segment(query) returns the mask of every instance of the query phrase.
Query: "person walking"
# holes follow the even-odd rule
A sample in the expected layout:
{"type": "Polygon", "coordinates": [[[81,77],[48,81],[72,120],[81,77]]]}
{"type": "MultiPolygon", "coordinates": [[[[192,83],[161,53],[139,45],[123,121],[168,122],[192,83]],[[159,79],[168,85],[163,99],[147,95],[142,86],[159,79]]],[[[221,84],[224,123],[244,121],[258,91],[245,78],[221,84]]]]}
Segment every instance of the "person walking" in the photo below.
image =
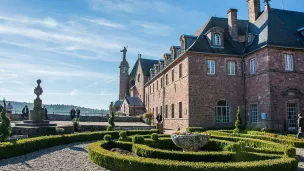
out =
{"type": "Polygon", "coordinates": [[[28,117],[29,115],[29,110],[27,105],[25,105],[25,106],[22,110],[22,117],[25,121],[28,117]]]}
{"type": "Polygon", "coordinates": [[[76,112],[74,108],[72,108],[72,111],[71,109],[70,114],[71,119],[72,121],[75,117],[76,112]]]}
{"type": "Polygon", "coordinates": [[[45,116],[45,120],[49,120],[48,115],[48,111],[45,105],[43,107],[45,116]]]}
{"type": "Polygon", "coordinates": [[[6,111],[9,118],[12,119],[12,113],[13,107],[11,103],[12,102],[8,102],[7,106],[6,107],[6,111]]]}
{"type": "Polygon", "coordinates": [[[78,120],[80,117],[80,109],[78,107],[76,110],[76,116],[78,120]]]}
{"type": "Polygon", "coordinates": [[[2,111],[4,107],[3,108],[2,104],[0,104],[0,113],[2,113],[2,111]]]}

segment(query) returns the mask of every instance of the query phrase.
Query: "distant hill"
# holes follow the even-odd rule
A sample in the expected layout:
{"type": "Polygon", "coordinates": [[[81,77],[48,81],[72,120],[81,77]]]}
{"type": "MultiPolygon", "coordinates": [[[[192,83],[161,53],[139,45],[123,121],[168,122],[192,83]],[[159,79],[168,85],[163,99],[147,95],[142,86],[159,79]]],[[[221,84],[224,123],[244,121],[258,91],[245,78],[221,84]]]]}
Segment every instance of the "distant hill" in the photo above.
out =
{"type": "MultiPolygon", "coordinates": [[[[94,109],[82,107],[77,106],[60,104],[48,104],[50,105],[45,105],[48,110],[48,113],[51,114],[53,113],[58,114],[65,113],[69,113],[72,108],[74,107],[75,109],[78,107],[81,111],[81,113],[96,114],[105,114],[109,113],[109,110],[103,110],[105,109],[98,110],[100,109],[94,109]]],[[[26,105],[30,108],[28,109],[33,109],[33,103],[21,102],[11,101],[12,104],[14,108],[13,111],[13,113],[21,113],[22,110],[25,105],[26,105]]]]}

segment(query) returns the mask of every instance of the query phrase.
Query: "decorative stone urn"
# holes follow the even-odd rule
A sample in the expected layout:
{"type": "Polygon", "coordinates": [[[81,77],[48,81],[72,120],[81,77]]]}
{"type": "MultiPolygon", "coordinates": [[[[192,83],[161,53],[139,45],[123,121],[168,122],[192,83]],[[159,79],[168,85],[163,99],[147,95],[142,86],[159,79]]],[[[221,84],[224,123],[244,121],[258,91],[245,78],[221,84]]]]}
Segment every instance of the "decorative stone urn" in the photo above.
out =
{"type": "Polygon", "coordinates": [[[174,134],[170,136],[175,145],[183,149],[184,152],[191,151],[197,151],[201,148],[203,147],[208,143],[210,136],[209,134],[194,134],[186,135],[178,134],[174,134]]]}

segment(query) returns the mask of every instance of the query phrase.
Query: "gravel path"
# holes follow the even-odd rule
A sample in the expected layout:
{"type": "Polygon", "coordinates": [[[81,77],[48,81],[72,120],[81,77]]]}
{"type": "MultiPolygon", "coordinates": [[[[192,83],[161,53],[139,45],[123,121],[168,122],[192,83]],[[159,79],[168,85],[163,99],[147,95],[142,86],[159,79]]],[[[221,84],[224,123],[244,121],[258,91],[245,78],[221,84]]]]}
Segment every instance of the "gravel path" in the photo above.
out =
{"type": "Polygon", "coordinates": [[[87,150],[88,146],[91,142],[85,142],[80,143],[76,143],[65,145],[58,146],[45,149],[35,152],[21,156],[11,158],[2,160],[0,160],[0,171],[105,171],[107,170],[95,164],[89,160],[87,150]]]}
{"type": "Polygon", "coordinates": [[[296,153],[299,157],[299,161],[298,168],[296,171],[304,171],[304,149],[302,148],[296,148],[296,153]]]}

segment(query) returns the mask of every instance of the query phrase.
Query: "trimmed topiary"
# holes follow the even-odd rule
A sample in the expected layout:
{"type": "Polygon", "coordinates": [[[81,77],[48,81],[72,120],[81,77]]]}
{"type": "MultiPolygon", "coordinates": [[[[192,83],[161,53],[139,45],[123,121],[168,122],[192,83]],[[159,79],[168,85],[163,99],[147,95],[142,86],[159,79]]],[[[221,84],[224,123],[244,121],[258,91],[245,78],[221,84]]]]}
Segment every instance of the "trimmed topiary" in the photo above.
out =
{"type": "Polygon", "coordinates": [[[104,136],[103,139],[108,142],[112,141],[112,136],[108,134],[104,136]]]}
{"type": "Polygon", "coordinates": [[[111,125],[107,127],[106,130],[107,131],[113,131],[113,127],[111,125]]]}
{"type": "Polygon", "coordinates": [[[134,135],[136,136],[132,137],[132,142],[136,144],[143,144],[144,142],[144,137],[139,135],[134,135]]]}
{"type": "Polygon", "coordinates": [[[242,130],[242,121],[240,113],[240,108],[238,105],[238,108],[236,116],[235,129],[234,128],[233,133],[240,133],[242,130]]]}
{"type": "Polygon", "coordinates": [[[2,142],[4,141],[10,136],[11,132],[10,120],[7,116],[6,111],[6,103],[4,98],[3,103],[3,109],[1,113],[0,130],[0,141],[2,142]]]}
{"type": "Polygon", "coordinates": [[[115,116],[113,108],[111,110],[111,115],[108,120],[108,122],[111,127],[111,128],[108,127],[107,130],[109,131],[113,130],[113,129],[115,125],[114,120],[114,116],[115,116]],[[108,128],[111,129],[112,130],[108,130],[108,128]]]}
{"type": "Polygon", "coordinates": [[[151,133],[151,139],[154,141],[158,141],[158,137],[159,138],[157,133],[153,133],[152,135],[151,133]]]}

